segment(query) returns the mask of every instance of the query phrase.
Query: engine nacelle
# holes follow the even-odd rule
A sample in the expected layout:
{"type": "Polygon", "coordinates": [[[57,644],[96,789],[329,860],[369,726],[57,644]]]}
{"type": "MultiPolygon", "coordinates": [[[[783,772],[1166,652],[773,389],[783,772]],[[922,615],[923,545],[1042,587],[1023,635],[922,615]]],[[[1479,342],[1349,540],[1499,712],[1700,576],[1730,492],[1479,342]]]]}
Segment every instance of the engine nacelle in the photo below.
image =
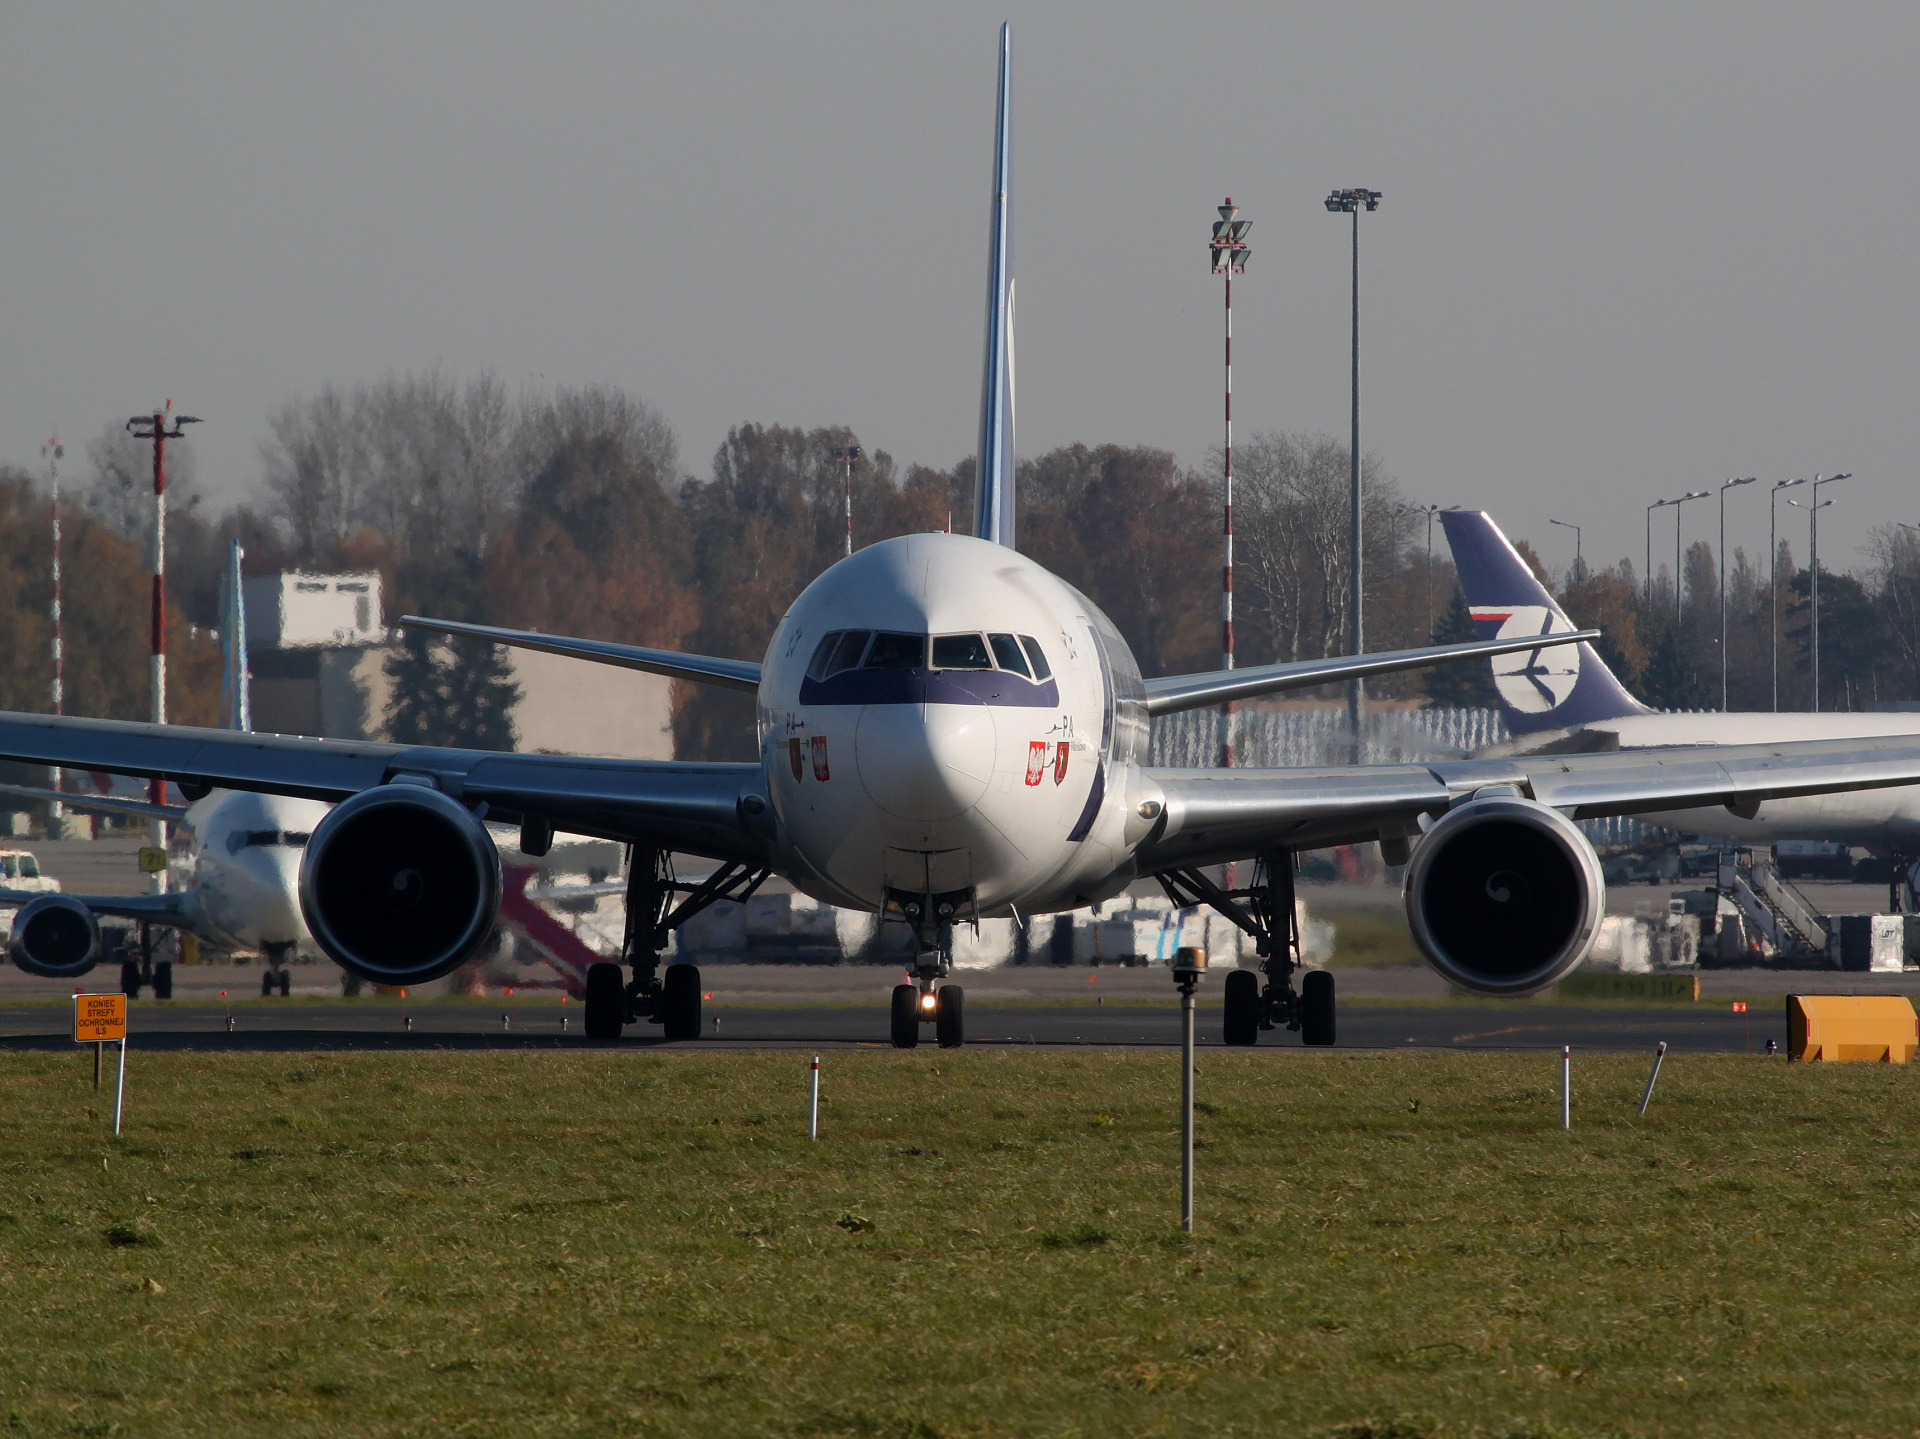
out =
{"type": "Polygon", "coordinates": [[[19,910],[13,923],[9,951],[13,964],[29,974],[50,978],[73,978],[92,970],[101,953],[100,933],[97,921],[90,909],[77,898],[57,893],[41,894],[19,910]]]}
{"type": "Polygon", "coordinates": [[[1552,984],[1576,967],[1590,950],[1605,912],[1605,884],[1594,849],[1574,824],[1552,808],[1520,797],[1494,797],[1465,803],[1440,819],[1415,847],[1405,878],[1405,902],[1413,938],[1431,965],[1454,984],[1481,994],[1521,997],[1552,984]]]}
{"type": "Polygon", "coordinates": [[[411,784],[391,784],[358,793],[336,806],[313,830],[301,863],[298,897],[310,931],[325,954],[350,972],[380,984],[420,984],[453,971],[479,951],[494,932],[502,884],[499,852],[485,828],[465,807],[437,791],[411,784]]]}

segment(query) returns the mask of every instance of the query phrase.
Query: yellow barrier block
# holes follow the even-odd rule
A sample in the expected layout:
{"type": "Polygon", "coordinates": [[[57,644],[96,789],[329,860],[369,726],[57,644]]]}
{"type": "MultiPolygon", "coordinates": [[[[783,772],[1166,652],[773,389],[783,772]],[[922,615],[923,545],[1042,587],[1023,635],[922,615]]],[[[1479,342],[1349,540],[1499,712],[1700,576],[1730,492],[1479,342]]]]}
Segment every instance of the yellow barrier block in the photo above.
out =
{"type": "Polygon", "coordinates": [[[1920,1045],[1920,1017],[1906,996],[1788,995],[1787,999],[1788,1055],[1791,1060],[1835,1062],[1864,1061],[1909,1064],[1920,1045]]]}

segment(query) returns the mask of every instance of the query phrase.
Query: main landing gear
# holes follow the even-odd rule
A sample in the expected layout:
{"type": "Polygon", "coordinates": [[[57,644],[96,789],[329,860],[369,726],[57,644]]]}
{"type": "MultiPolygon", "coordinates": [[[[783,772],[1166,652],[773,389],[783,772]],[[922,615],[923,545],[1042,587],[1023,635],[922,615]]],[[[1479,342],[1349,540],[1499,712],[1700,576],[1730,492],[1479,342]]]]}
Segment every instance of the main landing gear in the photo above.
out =
{"type": "Polygon", "coordinates": [[[1181,907],[1205,903],[1255,939],[1259,971],[1236,969],[1227,975],[1224,996],[1223,1040],[1228,1046],[1256,1045],[1261,1030],[1283,1029],[1299,1032],[1305,1046],[1329,1046],[1335,1043],[1335,989],[1333,975],[1319,969],[1307,972],[1297,993],[1293,986],[1293,974],[1301,965],[1291,850],[1279,847],[1259,855],[1250,887],[1224,891],[1197,869],[1170,871],[1157,876],[1170,898],[1181,907]]]}
{"type": "Polygon", "coordinates": [[[699,884],[676,881],[667,852],[635,847],[629,866],[626,923],[621,963],[603,962],[589,966],[585,996],[585,1029],[588,1039],[617,1040],[626,1024],[644,1021],[661,1025],[667,1040],[687,1040],[699,1037],[701,1024],[701,977],[697,965],[683,963],[659,965],[672,930],[711,905],[722,900],[744,903],[770,875],[768,870],[727,863],[699,884]],[[621,964],[631,964],[632,981],[623,979],[621,964]]]}
{"type": "Polygon", "coordinates": [[[964,990],[958,985],[942,982],[951,971],[952,917],[972,898],[966,893],[917,895],[889,892],[889,911],[896,910],[914,929],[916,953],[913,982],[896,985],[891,996],[891,1042],[896,1049],[913,1049],[919,1045],[921,1025],[934,1024],[936,1041],[941,1048],[959,1048],[964,1042],[964,990]]]}
{"type": "Polygon", "coordinates": [[[141,927],[140,958],[122,957],[120,990],[128,999],[137,999],[143,987],[150,985],[153,999],[171,999],[173,984],[173,963],[169,960],[155,961],[152,956],[152,938],[149,925],[143,923],[141,927]]]}

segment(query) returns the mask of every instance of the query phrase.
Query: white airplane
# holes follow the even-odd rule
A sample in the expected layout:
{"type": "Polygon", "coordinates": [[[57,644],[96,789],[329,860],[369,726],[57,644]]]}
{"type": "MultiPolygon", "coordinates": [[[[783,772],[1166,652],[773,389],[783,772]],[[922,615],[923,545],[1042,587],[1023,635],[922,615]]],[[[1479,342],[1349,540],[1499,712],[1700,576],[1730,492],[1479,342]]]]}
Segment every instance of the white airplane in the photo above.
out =
{"type": "MultiPolygon", "coordinates": [[[[311,834],[330,808],[322,801],[248,790],[213,789],[188,783],[178,787],[191,802],[185,806],[0,784],[0,793],[59,804],[69,809],[164,821],[176,825],[175,845],[184,851],[191,878],[184,886],[157,894],[112,895],[48,894],[0,889],[0,905],[21,905],[12,925],[8,952],[16,967],[38,976],[71,980],[90,971],[102,956],[99,916],[135,920],[146,930],[157,925],[189,933],[216,950],[259,952],[264,958],[261,995],[290,994],[289,961],[298,950],[316,950],[298,904],[299,858],[311,834]]],[[[236,674],[244,656],[245,617],[238,542],[230,552],[224,642],[236,674]]],[[[149,983],[156,998],[171,998],[172,962],[153,962],[144,941],[142,959],[122,961],[121,988],[131,998],[149,983]]],[[[244,678],[229,674],[231,732],[243,735],[250,731],[244,678]]]]}
{"type": "Polygon", "coordinates": [[[524,853],[541,855],[557,829],[632,844],[624,963],[594,965],[587,978],[586,1031],[603,1040],[644,1019],[680,1040],[700,1033],[700,974],[692,964],[659,965],[672,929],[716,899],[740,899],[776,872],[807,894],[908,925],[918,945],[914,978],[893,993],[892,1042],[912,1048],[929,1022],[943,1046],[963,1042],[963,992],[946,981],[950,925],[1085,906],[1152,875],[1181,903],[1207,903],[1253,936],[1261,967],[1227,976],[1225,1038],[1242,1045],[1281,1025],[1320,1045],[1335,1039],[1333,976],[1315,970],[1296,993],[1291,856],[1295,849],[1376,840],[1408,865],[1406,903],[1412,932],[1430,963],[1457,984],[1488,994],[1527,994],[1554,982],[1586,956],[1604,912],[1604,880],[1575,819],[1920,782],[1920,741],[1897,739],[1314,769],[1167,769],[1145,763],[1152,715],[1441,662],[1576,643],[1592,631],[1145,680],[1116,628],[1082,594],[1014,549],[1008,173],[1008,30],[1001,31],[988,321],[973,536],[915,535],[876,544],[834,564],[793,602],[760,663],[430,620],[402,622],[754,693],[761,749],[757,763],[651,762],[315,740],[40,715],[0,714],[0,757],[337,802],[303,849],[300,905],[319,948],[351,972],[384,984],[416,984],[454,970],[492,937],[501,900],[501,862],[486,823],[518,823],[524,853]],[[1205,867],[1251,859],[1251,884],[1225,891],[1205,867]],[[671,853],[717,862],[700,884],[676,880],[671,853]]]}
{"type": "MultiPolygon", "coordinates": [[[[103,956],[98,920],[102,916],[190,932],[210,948],[263,954],[262,995],[290,993],[289,961],[299,949],[316,950],[298,904],[297,881],[301,851],[330,806],[320,802],[252,791],[218,790],[185,807],[2,785],[0,792],[63,804],[66,808],[164,820],[177,825],[192,877],[186,886],[157,894],[33,894],[0,889],[0,905],[20,904],[12,929],[8,952],[15,966],[37,976],[70,980],[91,971],[103,956]]],[[[123,960],[120,988],[132,997],[149,982],[156,998],[171,998],[171,963],[123,960]]]]}
{"type": "MultiPolygon", "coordinates": [[[[1569,753],[1792,740],[1848,741],[1877,736],[1920,736],[1920,713],[1664,713],[1652,710],[1629,693],[1589,643],[1554,648],[1550,654],[1514,654],[1491,661],[1501,709],[1513,741],[1502,752],[1569,753]]],[[[1831,840],[1886,848],[1898,856],[1920,856],[1920,787],[1901,786],[1764,800],[1747,807],[1703,806],[1650,812],[1637,816],[1660,826],[1730,839],[1743,847],[1762,847],[1788,840],[1831,840]]],[[[1440,516],[1477,631],[1484,638],[1571,633],[1575,627],[1487,513],[1443,510],[1440,516]]]]}

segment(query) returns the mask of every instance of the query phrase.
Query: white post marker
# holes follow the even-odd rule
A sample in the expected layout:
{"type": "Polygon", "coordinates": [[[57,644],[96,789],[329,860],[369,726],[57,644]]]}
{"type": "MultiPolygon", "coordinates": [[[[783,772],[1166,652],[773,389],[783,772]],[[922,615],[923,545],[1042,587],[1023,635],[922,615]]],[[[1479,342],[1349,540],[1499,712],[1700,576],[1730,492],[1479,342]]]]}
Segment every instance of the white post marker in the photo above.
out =
{"type": "Polygon", "coordinates": [[[1667,1047],[1666,1041],[1658,1042],[1656,1055],[1642,1094],[1638,1113],[1643,1116],[1647,1110],[1667,1047]]]}
{"type": "Polygon", "coordinates": [[[811,1063],[809,1140],[818,1140],[818,1119],[820,1076],[820,1060],[816,1053],[811,1063]]]}
{"type": "Polygon", "coordinates": [[[119,1136],[122,1126],[126,1054],[127,1020],[127,996],[119,992],[106,994],[76,993],[74,997],[74,1041],[82,1044],[118,1041],[120,1057],[114,1117],[114,1135],[119,1136]]]}
{"type": "Polygon", "coordinates": [[[1571,1068],[1570,1059],[1570,1045],[1563,1046],[1562,1097],[1562,1128],[1570,1130],[1571,1068]]]}
{"type": "Polygon", "coordinates": [[[1195,990],[1206,969],[1208,957],[1204,949],[1184,946],[1177,951],[1173,974],[1181,995],[1182,1037],[1181,1145],[1182,1149],[1181,1200],[1181,1228],[1187,1233],[1194,1229],[1194,1084],[1195,990]]]}

